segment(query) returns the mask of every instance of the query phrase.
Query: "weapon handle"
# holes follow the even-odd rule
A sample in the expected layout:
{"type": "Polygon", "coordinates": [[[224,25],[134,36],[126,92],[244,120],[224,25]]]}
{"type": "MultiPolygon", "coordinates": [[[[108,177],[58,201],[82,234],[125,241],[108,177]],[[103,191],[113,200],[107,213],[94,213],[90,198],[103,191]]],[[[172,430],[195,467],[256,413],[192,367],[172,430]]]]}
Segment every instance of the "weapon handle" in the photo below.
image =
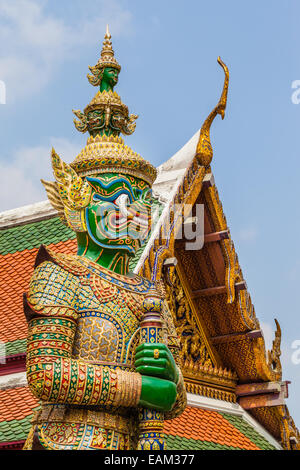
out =
{"type": "MultiPolygon", "coordinates": [[[[140,412],[140,429],[137,450],[166,450],[163,430],[164,420],[164,412],[142,408],[140,412]]],[[[153,290],[149,290],[143,302],[144,316],[141,322],[141,334],[140,343],[163,343],[162,332],[162,327],[161,312],[163,301],[157,291],[153,290]]]]}

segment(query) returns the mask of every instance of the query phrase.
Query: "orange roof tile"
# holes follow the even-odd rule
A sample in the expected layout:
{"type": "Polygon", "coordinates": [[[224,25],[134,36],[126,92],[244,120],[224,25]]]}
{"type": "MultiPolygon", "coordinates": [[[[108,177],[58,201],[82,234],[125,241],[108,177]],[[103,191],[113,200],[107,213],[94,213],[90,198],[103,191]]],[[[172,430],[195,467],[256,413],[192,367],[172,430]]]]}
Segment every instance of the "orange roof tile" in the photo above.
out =
{"type": "Polygon", "coordinates": [[[171,420],[165,421],[164,432],[169,435],[177,436],[196,440],[213,442],[217,444],[225,445],[248,450],[259,450],[259,448],[247,437],[237,429],[218,412],[197,408],[187,407],[180,417],[171,420]]]}
{"type": "MultiPolygon", "coordinates": [[[[27,326],[23,311],[23,293],[27,291],[30,278],[32,274],[34,267],[35,258],[38,250],[35,248],[30,250],[26,250],[12,254],[8,254],[0,257],[0,340],[6,343],[16,340],[26,338],[27,334],[27,326]]],[[[49,247],[53,248],[57,251],[66,253],[75,252],[76,248],[76,240],[69,240],[64,242],[60,242],[56,244],[50,244],[49,247]]]]}
{"type": "Polygon", "coordinates": [[[32,394],[28,386],[5,390],[0,390],[0,422],[5,421],[20,420],[26,417],[31,415],[33,409],[39,406],[39,404],[36,399],[32,394]]]}

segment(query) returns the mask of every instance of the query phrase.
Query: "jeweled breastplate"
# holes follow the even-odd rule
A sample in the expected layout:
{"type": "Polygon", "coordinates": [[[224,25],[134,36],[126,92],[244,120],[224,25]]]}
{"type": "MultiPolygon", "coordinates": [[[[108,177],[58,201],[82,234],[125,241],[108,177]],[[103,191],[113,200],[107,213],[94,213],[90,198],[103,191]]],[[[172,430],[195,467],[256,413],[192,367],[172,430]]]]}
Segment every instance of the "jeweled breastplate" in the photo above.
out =
{"type": "Polygon", "coordinates": [[[146,293],[152,285],[152,283],[138,276],[126,277],[104,270],[95,270],[91,268],[85,276],[80,276],[80,290],[77,309],[79,316],[72,357],[99,364],[108,364],[114,366],[121,365],[125,368],[130,367],[133,357],[133,352],[139,340],[139,325],[142,313],[142,303],[146,293]]]}

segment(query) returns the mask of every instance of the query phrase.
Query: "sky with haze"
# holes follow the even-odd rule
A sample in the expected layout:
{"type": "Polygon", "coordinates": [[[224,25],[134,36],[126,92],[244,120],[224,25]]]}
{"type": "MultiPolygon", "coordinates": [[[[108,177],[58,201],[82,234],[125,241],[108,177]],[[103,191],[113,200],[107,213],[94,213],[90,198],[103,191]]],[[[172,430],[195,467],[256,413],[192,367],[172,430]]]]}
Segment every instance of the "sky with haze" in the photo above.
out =
{"type": "Polygon", "coordinates": [[[95,65],[100,53],[106,24],[109,23],[116,57],[122,67],[117,91],[132,113],[139,114],[135,133],[126,139],[126,143],[157,166],[169,158],[183,146],[201,126],[204,120],[219,100],[224,75],[216,60],[219,55],[229,67],[230,79],[227,109],[224,121],[217,117],[210,132],[215,155],[211,166],[245,279],[269,348],[274,334],[274,317],[281,323],[283,337],[282,350],[283,380],[291,380],[290,396],[287,403],[296,423],[300,428],[300,352],[292,362],[293,346],[298,339],[300,351],[300,307],[297,296],[300,290],[300,221],[299,212],[300,186],[298,180],[300,169],[300,105],[292,103],[292,83],[300,78],[300,0],[254,0],[250,2],[213,0],[151,0],[0,0],[0,79],[6,85],[6,104],[0,104],[0,212],[47,199],[39,178],[51,179],[50,152],[52,145],[65,161],[71,162],[85,144],[86,136],[79,133],[73,125],[72,109],[84,109],[97,91],[87,82],[88,65],[95,65]]]}

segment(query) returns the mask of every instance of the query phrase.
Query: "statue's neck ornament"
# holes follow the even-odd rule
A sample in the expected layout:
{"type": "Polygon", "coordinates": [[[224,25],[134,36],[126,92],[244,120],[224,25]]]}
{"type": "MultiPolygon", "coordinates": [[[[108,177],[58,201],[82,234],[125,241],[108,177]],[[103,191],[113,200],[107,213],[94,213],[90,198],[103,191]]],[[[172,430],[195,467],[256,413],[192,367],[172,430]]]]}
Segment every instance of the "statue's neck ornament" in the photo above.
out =
{"type": "Polygon", "coordinates": [[[129,135],[135,131],[137,115],[129,114],[128,108],[114,90],[121,68],[114,56],[110,34],[107,27],[100,58],[94,67],[89,67],[93,75],[88,75],[89,83],[100,88],[82,113],[80,110],[73,111],[79,120],[74,119],[75,126],[82,133],[88,131],[90,135],[85,146],[71,164],[64,163],[53,149],[52,154],[52,164],[56,182],[43,181],[50,201],[58,211],[62,221],[77,233],[78,247],[78,254],[88,258],[107,268],[125,274],[127,273],[129,259],[146,240],[151,226],[150,216],[151,208],[151,187],[156,177],[156,169],[149,163],[125,144],[120,134],[129,135]]]}

